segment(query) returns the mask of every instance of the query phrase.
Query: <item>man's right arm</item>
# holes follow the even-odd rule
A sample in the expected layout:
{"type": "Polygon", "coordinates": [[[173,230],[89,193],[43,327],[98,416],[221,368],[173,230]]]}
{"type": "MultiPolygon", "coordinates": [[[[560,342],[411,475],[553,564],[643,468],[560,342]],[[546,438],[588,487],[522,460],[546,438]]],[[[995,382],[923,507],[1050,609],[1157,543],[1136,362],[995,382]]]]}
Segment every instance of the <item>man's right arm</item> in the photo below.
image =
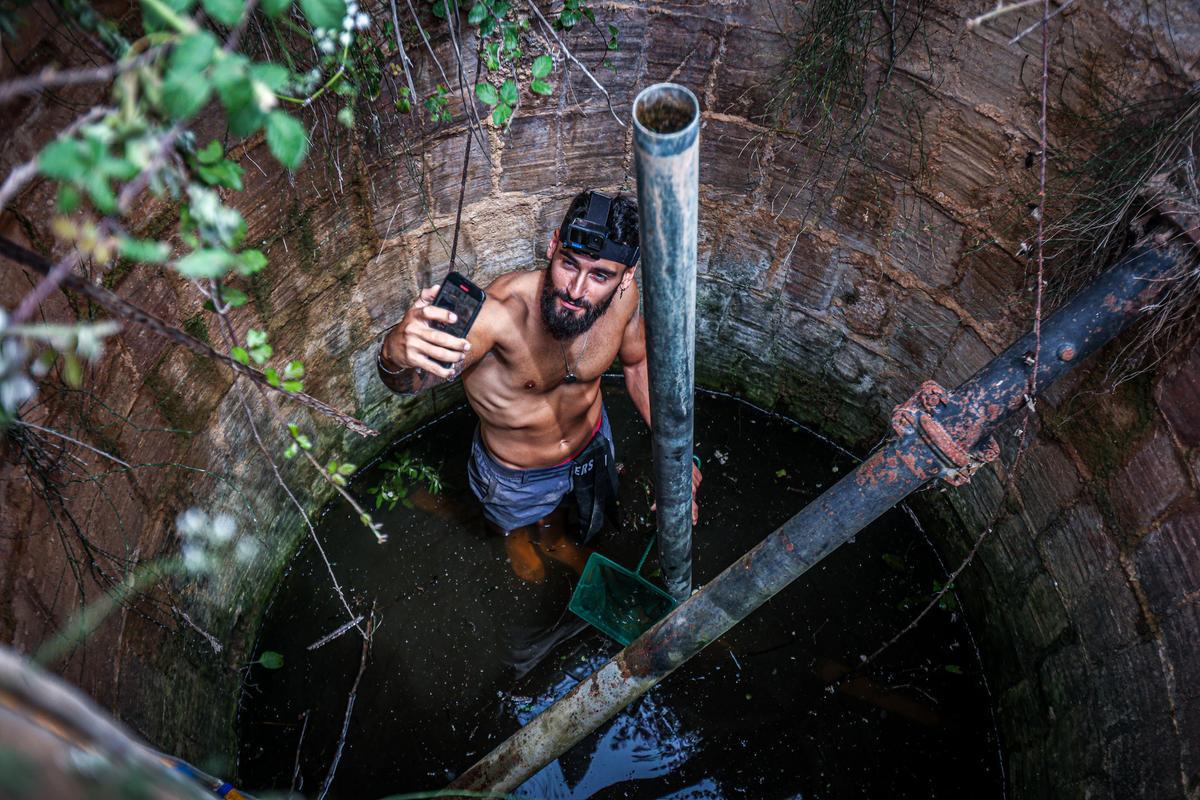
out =
{"type": "Polygon", "coordinates": [[[434,322],[452,323],[456,316],[448,310],[431,305],[440,287],[434,286],[423,291],[403,319],[386,334],[377,357],[377,371],[384,384],[392,391],[404,395],[415,395],[458,376],[465,366],[467,354],[473,347],[467,339],[455,337],[432,326],[434,322]]]}

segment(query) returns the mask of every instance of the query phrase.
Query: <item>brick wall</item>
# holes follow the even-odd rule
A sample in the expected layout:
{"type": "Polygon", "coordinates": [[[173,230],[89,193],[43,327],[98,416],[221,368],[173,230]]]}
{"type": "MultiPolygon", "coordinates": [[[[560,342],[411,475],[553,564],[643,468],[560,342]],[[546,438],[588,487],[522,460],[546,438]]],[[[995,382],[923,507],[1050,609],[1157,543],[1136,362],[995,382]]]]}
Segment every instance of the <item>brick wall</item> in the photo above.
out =
{"type": "MultiPolygon", "coordinates": [[[[1030,317],[1028,261],[1016,254],[1033,227],[1025,211],[1034,177],[1025,160],[1035,147],[1036,96],[1028,89],[1037,36],[1008,45],[1022,18],[968,34],[959,4],[936,2],[922,28],[922,46],[904,49],[861,144],[851,151],[811,147],[763,118],[794,49],[797,19],[760,2],[616,4],[603,9],[623,31],[612,72],[600,72],[622,117],[639,87],[669,78],[695,89],[703,105],[697,380],[788,412],[860,450],[879,440],[889,411],[927,378],[956,386],[1024,330],[1030,317]]],[[[1200,757],[1199,558],[1200,350],[1193,346],[1116,389],[1105,378],[1104,355],[1045,396],[1039,428],[1010,497],[1003,497],[1001,464],[958,491],[922,495],[916,505],[953,563],[995,519],[994,530],[960,583],[997,702],[1014,797],[1194,796],[1200,757]]],[[[277,574],[304,532],[261,460],[228,375],[144,332],[129,329],[84,382],[91,394],[140,426],[118,425],[89,396],[83,409],[59,397],[30,418],[66,427],[85,414],[81,436],[98,436],[130,462],[179,465],[78,487],[72,497],[90,536],[110,550],[140,556],[171,550],[173,514],[192,504],[243,509],[271,548],[267,561],[186,599],[190,616],[228,645],[219,656],[173,610],[148,606],[105,627],[63,671],[162,748],[196,758],[229,750],[237,673],[277,574]]],[[[374,377],[371,348],[416,294],[446,270],[463,149],[462,110],[451,92],[452,124],[407,129],[384,95],[379,135],[316,141],[313,159],[293,177],[274,169],[261,139],[234,148],[246,171],[246,191],[232,196],[271,263],[234,316],[236,328],[266,328],[277,351],[305,360],[309,392],[374,424],[385,436],[365,443],[293,408],[286,414],[318,430],[320,451],[353,452],[360,463],[388,437],[462,399],[453,388],[412,404],[391,398],[374,377]]],[[[510,269],[534,267],[571,196],[584,185],[632,191],[630,136],[614,123],[600,94],[575,71],[569,92],[526,102],[507,135],[489,133],[488,153],[472,152],[460,242],[462,260],[482,284],[510,269]]],[[[30,651],[76,604],[60,529],[30,491],[10,443],[3,448],[4,537],[0,537],[0,637],[30,651]]],[[[1181,10],[1170,20],[1176,49],[1162,47],[1165,21],[1131,3],[1081,4],[1054,27],[1058,79],[1085,57],[1131,98],[1160,81],[1189,75],[1200,52],[1200,21],[1181,10]]],[[[136,267],[94,275],[137,304],[221,342],[194,289],[164,272],[136,267]]],[[[65,112],[36,98],[14,114],[4,165],[27,159],[65,112]]],[[[35,185],[0,222],[5,232],[51,254],[48,191],[35,185]]],[[[325,486],[293,467],[285,475],[310,510],[325,502],[325,486]]],[[[71,49],[49,33],[24,68],[71,49]]],[[[279,427],[256,402],[253,412],[278,453],[279,427]]],[[[45,307],[50,318],[67,318],[81,309],[58,296],[45,307]]],[[[421,90],[434,84],[436,72],[421,60],[414,75],[421,90]]],[[[591,64],[603,47],[581,36],[577,53],[591,64]]],[[[0,290],[10,307],[26,287],[10,280],[0,290]]],[[[151,202],[142,212],[149,228],[167,211],[151,202]]],[[[68,90],[77,103],[94,99],[82,88],[68,90]]],[[[216,119],[200,138],[222,134],[216,119]]]]}

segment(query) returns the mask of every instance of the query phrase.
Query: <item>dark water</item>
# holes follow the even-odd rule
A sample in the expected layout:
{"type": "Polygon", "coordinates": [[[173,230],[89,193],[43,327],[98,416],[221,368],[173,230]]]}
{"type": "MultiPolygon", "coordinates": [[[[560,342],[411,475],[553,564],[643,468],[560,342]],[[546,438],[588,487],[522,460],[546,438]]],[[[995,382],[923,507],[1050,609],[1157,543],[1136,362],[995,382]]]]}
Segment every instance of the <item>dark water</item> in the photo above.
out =
{"type": "MultiPolygon", "coordinates": [[[[878,798],[1002,797],[998,745],[976,654],[952,597],[855,679],[830,684],[905,625],[933,594],[941,569],[927,540],[902,510],[891,511],[517,792],[536,798],[878,798]]],[[[353,606],[378,620],[367,666],[362,675],[330,797],[367,797],[440,788],[617,651],[613,644],[591,629],[579,632],[566,608],[576,573],[548,558],[542,583],[523,583],[508,567],[502,541],[487,537],[466,483],[465,462],[475,419],[465,408],[416,433],[393,449],[438,467],[445,485],[440,496],[415,491],[413,507],[377,514],[391,538],[380,546],[343,502],[330,507],[317,529],[353,606]],[[530,656],[572,632],[522,679],[502,663],[504,653],[530,656]]],[[[249,791],[298,789],[316,797],[333,761],[362,652],[362,638],[355,630],[313,650],[306,648],[347,621],[314,547],[305,546],[285,577],[263,625],[259,649],[283,653],[285,666],[273,672],[256,666],[248,674],[240,718],[240,784],[249,791]]],[[[694,567],[697,583],[704,583],[852,468],[854,461],[800,427],[729,398],[701,394],[696,401],[697,451],[705,464],[694,567]]],[[[649,536],[650,439],[618,380],[604,385],[618,450],[625,532],[607,531],[593,545],[616,562],[634,567],[649,536]]],[[[373,469],[355,481],[352,491],[366,502],[379,474],[373,469]]],[[[642,574],[657,574],[653,554],[642,574]]]]}

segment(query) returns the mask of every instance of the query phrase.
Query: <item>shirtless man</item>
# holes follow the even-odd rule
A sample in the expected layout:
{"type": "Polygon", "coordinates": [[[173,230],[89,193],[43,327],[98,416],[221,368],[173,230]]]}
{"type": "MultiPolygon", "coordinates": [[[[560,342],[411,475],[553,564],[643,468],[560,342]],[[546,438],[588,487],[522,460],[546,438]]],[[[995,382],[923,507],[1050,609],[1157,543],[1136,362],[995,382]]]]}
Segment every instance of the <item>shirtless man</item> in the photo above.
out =
{"type": "MultiPolygon", "coordinates": [[[[430,323],[454,321],[452,312],[432,305],[439,286],[424,290],[399,324],[384,339],[378,361],[380,378],[394,392],[410,396],[461,375],[469,402],[480,419],[469,465],[469,480],[490,527],[506,535],[506,550],[515,573],[532,582],[544,577],[544,565],[534,545],[580,572],[587,554],[562,537],[564,516],[560,503],[572,491],[578,503],[581,533],[585,541],[600,529],[605,499],[615,498],[615,453],[600,390],[601,373],[619,356],[631,398],[647,425],[651,425],[644,323],[640,313],[635,272],[638,255],[638,220],[635,202],[586,190],[575,198],[548,245],[546,270],[510,272],[497,278],[486,288],[487,298],[465,340],[437,330],[430,323]]],[[[698,519],[695,491],[702,477],[694,468],[692,517],[698,519]]]]}

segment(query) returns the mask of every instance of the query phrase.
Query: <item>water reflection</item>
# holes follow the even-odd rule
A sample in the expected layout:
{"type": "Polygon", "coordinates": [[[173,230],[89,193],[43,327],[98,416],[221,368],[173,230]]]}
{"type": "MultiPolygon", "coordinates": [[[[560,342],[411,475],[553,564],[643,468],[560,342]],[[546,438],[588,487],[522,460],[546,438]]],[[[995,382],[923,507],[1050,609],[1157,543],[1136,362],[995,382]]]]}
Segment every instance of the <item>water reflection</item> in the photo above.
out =
{"type": "MultiPolygon", "coordinates": [[[[606,788],[623,782],[640,781],[665,776],[681,766],[697,751],[702,740],[699,731],[686,731],[678,713],[661,704],[651,692],[617,715],[590,747],[577,748],[543,768],[515,792],[516,796],[554,800],[584,800],[606,788]]],[[[523,725],[572,689],[585,677],[600,667],[609,657],[602,653],[585,653],[563,670],[561,678],[538,697],[507,695],[504,701],[505,710],[523,725]]],[[[706,780],[707,785],[690,787],[671,796],[695,798],[721,797],[714,782],[706,780]]]]}

